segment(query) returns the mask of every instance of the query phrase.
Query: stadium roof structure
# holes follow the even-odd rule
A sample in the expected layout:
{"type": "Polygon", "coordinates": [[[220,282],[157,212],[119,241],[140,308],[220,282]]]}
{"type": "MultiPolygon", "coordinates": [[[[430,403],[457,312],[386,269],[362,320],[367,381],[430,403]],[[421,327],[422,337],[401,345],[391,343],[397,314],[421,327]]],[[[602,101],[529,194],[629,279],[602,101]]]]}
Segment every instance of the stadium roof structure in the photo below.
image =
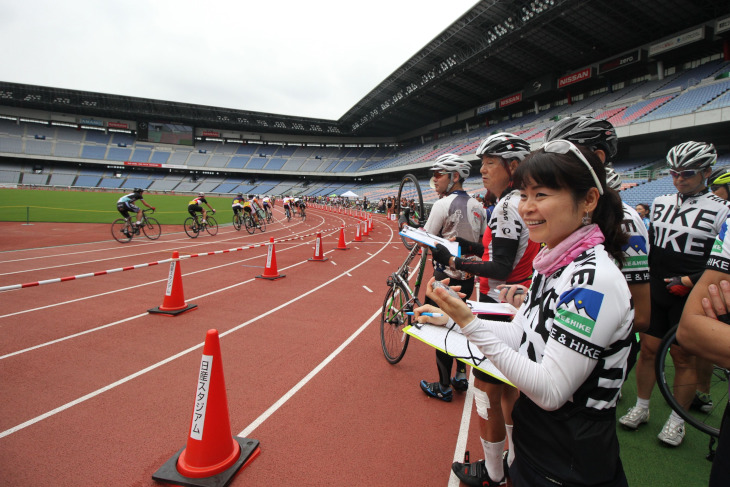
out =
{"type": "MultiPolygon", "coordinates": [[[[215,129],[303,135],[397,138],[449,119],[456,121],[473,119],[479,106],[519,92],[535,92],[520,99],[530,107],[542,97],[554,96],[558,78],[689,29],[695,28],[730,13],[730,2],[722,0],[484,0],[479,2],[377,86],[338,120],[325,120],[47,87],[0,82],[0,105],[130,120],[148,120],[168,121],[215,129]]],[[[707,24],[704,40],[682,48],[665,51],[651,59],[671,62],[697,58],[698,50],[707,50],[721,41],[707,24]]],[[[633,70],[637,76],[648,73],[653,63],[641,62],[622,69],[621,76],[626,80],[633,70]]],[[[606,86],[608,78],[596,75],[587,81],[597,86],[606,86]]]]}

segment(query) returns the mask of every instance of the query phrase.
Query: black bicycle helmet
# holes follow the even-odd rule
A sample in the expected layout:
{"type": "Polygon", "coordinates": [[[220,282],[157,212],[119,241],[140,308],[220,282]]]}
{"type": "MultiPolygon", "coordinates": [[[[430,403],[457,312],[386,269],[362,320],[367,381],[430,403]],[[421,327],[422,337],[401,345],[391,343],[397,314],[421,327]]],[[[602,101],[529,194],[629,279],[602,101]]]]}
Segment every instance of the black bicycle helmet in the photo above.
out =
{"type": "Polygon", "coordinates": [[[675,146],[670,149],[666,157],[667,162],[670,168],[675,170],[696,169],[705,169],[714,165],[717,159],[717,154],[714,145],[710,143],[688,141],[675,146]]]}
{"type": "Polygon", "coordinates": [[[530,152],[530,144],[523,139],[511,133],[504,132],[491,135],[482,141],[476,151],[476,156],[480,157],[483,155],[496,156],[507,160],[516,159],[522,161],[530,152]]]}
{"type": "Polygon", "coordinates": [[[582,116],[578,117],[569,117],[559,121],[548,130],[545,135],[544,142],[561,139],[567,140],[579,145],[585,146],[593,150],[600,149],[606,153],[607,157],[606,162],[610,161],[617,153],[617,145],[618,141],[615,129],[611,123],[605,120],[601,120],[590,117],[582,116]]]}
{"type": "Polygon", "coordinates": [[[133,191],[135,193],[142,194],[144,190],[141,188],[134,188],[133,191]]]}

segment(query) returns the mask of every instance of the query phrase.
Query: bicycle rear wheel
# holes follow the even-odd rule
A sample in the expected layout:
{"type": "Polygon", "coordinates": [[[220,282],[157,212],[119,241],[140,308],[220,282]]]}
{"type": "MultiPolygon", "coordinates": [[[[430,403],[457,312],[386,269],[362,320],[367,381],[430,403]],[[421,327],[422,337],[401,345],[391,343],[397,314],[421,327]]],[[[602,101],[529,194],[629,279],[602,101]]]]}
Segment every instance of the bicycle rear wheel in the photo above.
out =
{"type": "Polygon", "coordinates": [[[260,218],[259,221],[258,227],[261,232],[264,232],[266,228],[266,223],[265,218],[260,218]]]}
{"type": "MultiPolygon", "coordinates": [[[[676,332],[678,325],[675,325],[662,340],[656,356],[655,369],[659,390],[671,408],[675,411],[688,423],[699,430],[711,436],[718,437],[719,429],[728,399],[728,370],[714,366],[710,383],[710,394],[713,404],[704,411],[691,407],[687,409],[681,406],[674,395],[674,379],[676,370],[670,352],[671,347],[678,344],[676,337],[676,332]]],[[[698,386],[698,382],[690,384],[679,385],[675,387],[690,387],[694,393],[698,386]]]]}
{"type": "Polygon", "coordinates": [[[301,221],[304,222],[306,221],[306,211],[303,209],[300,210],[301,216],[301,221]]]}
{"type": "MultiPolygon", "coordinates": [[[[399,187],[397,199],[395,205],[396,213],[399,217],[403,215],[407,218],[409,226],[419,227],[423,226],[426,221],[425,208],[421,189],[417,178],[412,174],[406,174],[402,179],[399,187]]],[[[410,251],[416,243],[412,240],[401,236],[404,246],[410,251]]]]}
{"type": "Polygon", "coordinates": [[[241,220],[238,214],[234,214],[233,219],[233,224],[234,228],[238,231],[240,231],[242,225],[241,224],[241,220]]]}
{"type": "Polygon", "coordinates": [[[146,219],[146,223],[142,226],[142,230],[146,237],[151,240],[155,240],[159,238],[161,234],[161,227],[158,221],[154,218],[148,217],[146,219]]]}
{"type": "Polygon", "coordinates": [[[133,233],[130,230],[128,222],[125,219],[121,218],[116,220],[112,223],[111,230],[112,235],[114,239],[121,243],[125,243],[129,242],[132,238],[133,233]]]}
{"type": "Polygon", "coordinates": [[[244,223],[246,230],[249,234],[253,234],[255,231],[255,226],[252,218],[250,215],[246,215],[245,217],[244,215],[244,223]]]}
{"type": "Polygon", "coordinates": [[[411,324],[411,316],[406,315],[406,311],[410,311],[411,309],[409,294],[401,284],[394,284],[389,288],[383,303],[380,326],[380,334],[382,350],[387,361],[392,364],[396,364],[401,360],[405,353],[407,348],[410,336],[402,331],[405,327],[411,324]]]}
{"type": "Polygon", "coordinates": [[[212,236],[216,235],[218,232],[218,224],[216,220],[211,216],[208,216],[207,219],[206,229],[207,233],[211,235],[212,236]]]}
{"type": "Polygon", "coordinates": [[[200,229],[196,221],[192,217],[188,217],[184,222],[184,229],[186,234],[191,238],[197,238],[199,233],[200,229]]]}

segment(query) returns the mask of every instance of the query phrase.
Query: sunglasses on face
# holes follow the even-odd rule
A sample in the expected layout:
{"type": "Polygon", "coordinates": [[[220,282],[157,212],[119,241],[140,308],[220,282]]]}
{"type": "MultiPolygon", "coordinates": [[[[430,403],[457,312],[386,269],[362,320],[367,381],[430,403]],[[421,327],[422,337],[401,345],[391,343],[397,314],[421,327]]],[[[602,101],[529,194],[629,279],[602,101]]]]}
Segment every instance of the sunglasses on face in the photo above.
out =
{"type": "Polygon", "coordinates": [[[603,195],[604,193],[601,183],[591,165],[576,146],[570,141],[559,139],[561,140],[555,140],[545,143],[541,148],[547,153],[565,154],[570,153],[577,157],[588,169],[595,183],[595,187],[599,190],[599,195],[603,195]]]}
{"type": "Polygon", "coordinates": [[[676,179],[677,178],[681,177],[687,179],[685,178],[690,178],[696,175],[701,170],[688,170],[678,171],[671,169],[670,168],[669,172],[672,177],[676,179]]]}
{"type": "Polygon", "coordinates": [[[432,176],[434,179],[438,179],[443,176],[448,175],[448,173],[436,171],[432,173],[432,176]]]}

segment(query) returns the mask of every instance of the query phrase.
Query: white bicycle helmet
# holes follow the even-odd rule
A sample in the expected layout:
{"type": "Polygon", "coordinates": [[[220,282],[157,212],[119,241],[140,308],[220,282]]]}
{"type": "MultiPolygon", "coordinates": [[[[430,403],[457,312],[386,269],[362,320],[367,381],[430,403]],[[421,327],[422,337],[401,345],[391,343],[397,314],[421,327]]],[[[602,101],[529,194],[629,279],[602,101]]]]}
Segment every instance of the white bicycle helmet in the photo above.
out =
{"type": "Polygon", "coordinates": [[[705,169],[714,165],[717,159],[717,154],[714,145],[710,143],[688,141],[675,146],[670,149],[666,157],[667,162],[670,168],[675,170],[694,169],[705,169]]]}
{"type": "Polygon", "coordinates": [[[476,156],[479,157],[483,155],[496,156],[507,160],[516,159],[522,161],[530,152],[530,144],[523,139],[511,133],[504,132],[491,135],[481,142],[476,151],[476,156]]]}
{"type": "Polygon", "coordinates": [[[578,117],[569,117],[559,121],[547,131],[544,138],[544,142],[548,142],[560,139],[567,140],[575,144],[585,146],[592,149],[600,149],[606,152],[607,157],[606,162],[610,161],[616,154],[618,141],[615,129],[611,123],[607,121],[584,116],[578,117]]]}
{"type": "Polygon", "coordinates": [[[203,197],[206,195],[202,192],[199,192],[198,195],[199,197],[203,197]]]}
{"type": "Polygon", "coordinates": [[[458,172],[463,180],[469,176],[471,169],[471,164],[454,154],[444,154],[437,158],[430,169],[432,171],[440,171],[450,173],[458,172]]]}
{"type": "Polygon", "coordinates": [[[605,165],[606,177],[606,186],[618,192],[621,188],[622,183],[619,174],[615,170],[611,164],[605,165]]]}

